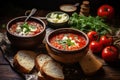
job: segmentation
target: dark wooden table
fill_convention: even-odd
[[[120,61],[111,65],[110,64],[106,64],[103,60],[101,60],[103,63],[103,67],[99,72],[92,76],[87,76],[79,74],[81,75],[76,75],[78,76],[82,76],[82,77],[78,79],[73,79],[76,80],[120,80]],[[0,80],[24,80],[24,78],[23,78],[16,72],[14,70],[10,65],[8,62],[4,57],[2,52],[0,50]],[[4,23],[6,24],[12,17],[13,19],[13,14],[11,17],[10,15],[8,16],[1,17],[4,19],[0,19],[1,20],[0,23],[1,27]],[[48,11],[42,10],[41,9],[38,13],[37,12],[38,16],[45,16]],[[24,15],[24,12],[27,10],[24,10],[18,9],[23,12],[19,13],[18,11],[18,14],[14,15],[14,17],[22,15]],[[1,29],[0,27],[0,32],[5,32],[5,29]]]
[[[103,64],[103,66],[101,70],[100,70],[95,74],[91,76],[86,76],[80,72],[81,73],[76,75],[78,76],[74,75],[70,76],[70,77],[74,77],[74,79],[69,79],[72,80],[120,80],[120,63],[115,63],[112,65],[106,64],[101,58],[100,60]],[[8,62],[4,57],[2,52],[0,50],[0,80],[24,80],[24,78],[13,69]]]

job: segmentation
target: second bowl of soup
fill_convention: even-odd
[[[60,28],[62,29],[57,29],[52,32],[49,34],[48,35],[46,38],[46,43],[47,41],[46,47],[48,51],[48,52],[55,60],[65,63],[73,63],[79,61],[82,56],[88,51],[88,48],[89,40],[86,34],[83,32],[76,29],[70,28]]]

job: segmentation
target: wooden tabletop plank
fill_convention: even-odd
[[[8,63],[5,59],[0,49],[0,65],[3,64],[8,64]]]
[[[23,78],[18,74],[8,65],[0,65],[0,80],[23,80]]]
[[[80,78],[84,80],[119,80],[120,78],[120,68],[115,68],[108,66],[103,66],[103,69],[102,69],[96,74],[92,76],[86,76],[78,77],[74,77],[76,78],[72,80],[79,80]],[[0,80],[25,80],[17,73],[8,65],[0,65]],[[79,76],[81,76],[80,74]]]

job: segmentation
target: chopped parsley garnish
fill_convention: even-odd
[[[22,29],[22,31],[24,31],[25,33],[30,32],[29,24],[26,22],[21,25],[21,29]],[[25,30],[25,31],[24,30]]]
[[[66,45],[71,46],[75,45],[75,42],[74,42],[69,38],[62,40],[57,40],[59,44],[62,44],[63,46]]]
[[[74,41],[73,43],[72,40],[68,38],[66,41],[66,44],[69,46],[75,45]]]

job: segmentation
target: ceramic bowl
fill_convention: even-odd
[[[57,29],[53,31],[46,36],[46,47],[49,55],[55,59],[57,61],[64,63],[76,63],[77,62],[87,53],[88,49],[89,39],[85,33],[79,30],[71,28],[59,28],[61,29]],[[52,37],[56,36],[57,35],[64,33],[62,34],[67,33],[71,33],[76,34],[83,37],[84,38],[86,43],[83,45],[84,46],[78,49],[72,50],[65,50],[57,48],[51,44],[51,41],[50,41]]]
[[[31,49],[35,48],[41,44],[45,36],[46,32],[45,28],[46,30],[46,26],[45,23],[41,20],[35,17],[31,17],[27,20],[29,21],[33,21],[41,25],[41,27],[43,27],[41,31],[38,33],[34,35],[30,36],[25,36],[17,35],[11,32],[10,29],[12,25],[17,23],[18,22],[24,22],[24,20],[25,20],[27,16],[19,16],[21,17],[17,17],[12,19],[8,22],[6,27],[7,29],[7,35],[8,39],[13,47],[20,49]]]
[[[48,21],[48,26],[52,27],[53,28],[61,28],[69,26],[68,25],[69,15],[67,13],[60,11],[53,11],[55,12],[51,12],[46,15],[47,23]]]
[[[61,4],[63,5],[59,5],[61,6],[59,7],[61,11],[68,13],[70,16],[75,12],[77,11],[77,7],[72,4]]]

